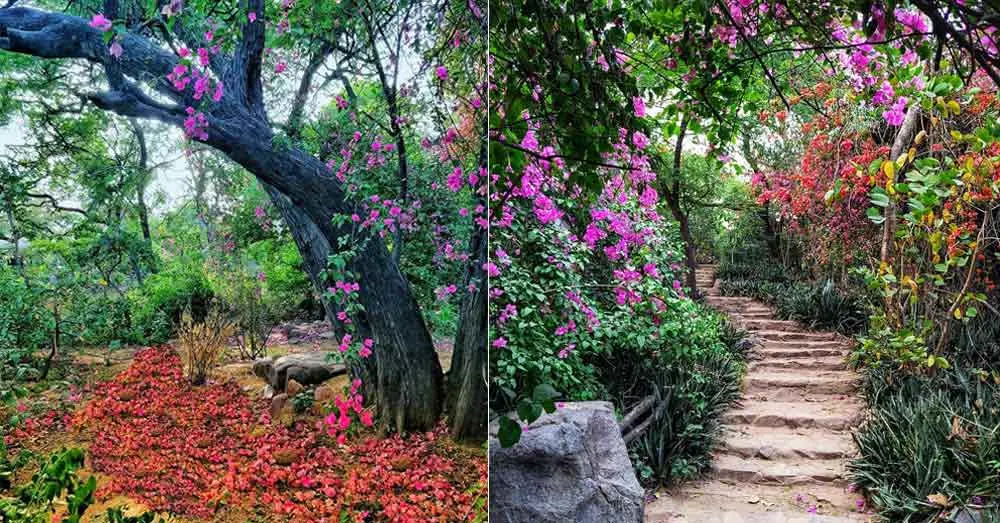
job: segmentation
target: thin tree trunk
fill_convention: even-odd
[[[890,153],[888,161],[893,162],[907,149],[914,135],[919,119],[920,110],[919,106],[915,105],[908,111],[900,128],[895,137]],[[891,247],[892,239],[895,233],[896,211],[896,206],[890,202],[887,208],[883,228],[880,255],[881,264],[887,264],[891,255]],[[894,174],[897,180],[902,174],[903,168]]]
[[[686,281],[692,297],[698,295],[696,274],[697,264],[694,242],[690,229],[688,214],[682,209],[681,194],[681,176],[683,144],[689,119],[686,113],[682,117],[679,133],[676,141],[673,159],[673,181],[672,188],[667,195],[667,202],[672,214],[679,224],[681,237],[684,244],[685,254],[685,261],[687,269]]]
[[[373,27],[369,19],[365,16],[366,29],[376,71],[387,106],[391,134],[395,141],[398,159],[397,166],[397,177],[399,185],[399,192],[396,204],[403,209],[408,202],[409,176],[406,154],[405,138],[400,125],[398,101],[398,90],[396,84],[397,77],[394,73],[391,84],[382,65]],[[402,255],[403,247],[402,229],[397,222],[395,229],[392,254],[394,262],[398,264]]]
[[[474,223],[472,236],[469,243],[469,252],[472,257],[465,277],[462,302],[452,364],[448,377],[448,410],[450,414],[450,428],[454,438],[480,441],[486,439],[488,402],[487,300],[488,278],[483,266],[488,260],[488,232]],[[484,121],[484,134],[480,152],[479,165],[485,167],[487,160],[487,150],[486,125]],[[485,198],[479,197],[479,205],[485,204]]]
[[[52,363],[57,354],[60,343],[61,334],[60,325],[61,319],[57,302],[53,307],[54,327],[53,337],[51,343],[50,351],[45,360],[39,377],[39,381],[42,381],[46,379],[50,371]]]
[[[144,132],[138,122],[135,118],[128,118],[139,146],[139,166],[141,173],[136,189],[136,201],[143,238],[147,243],[151,241],[151,237],[148,213],[148,208],[145,199],[145,189],[149,179],[148,158],[148,150]]]

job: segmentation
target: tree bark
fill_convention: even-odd
[[[139,168],[141,172],[136,189],[136,202],[143,238],[147,243],[151,241],[151,236],[148,213],[148,207],[145,200],[145,189],[149,179],[148,156],[148,150],[144,132],[135,118],[130,118],[129,121],[135,135],[139,148],[140,157],[139,160]]]
[[[919,106],[913,105],[907,113],[901,126],[894,139],[888,161],[893,162],[906,150],[915,134],[920,112]],[[891,247],[892,239],[895,233],[896,207],[891,201],[886,210],[880,253],[880,264],[887,264],[891,255]],[[894,184],[904,172],[901,168],[895,175]]]
[[[375,377],[376,411],[380,423],[386,428],[402,431],[431,429],[439,417],[442,403],[442,372],[427,329],[407,281],[391,258],[385,244],[375,236],[366,241],[349,265],[350,269],[360,274],[360,301],[365,311],[364,320],[371,330],[375,343],[374,356],[377,368]],[[334,216],[349,214],[353,209],[339,185],[326,175],[326,166],[318,159],[297,148],[274,148],[270,127],[254,119],[246,119],[242,123],[233,120],[219,121],[209,134],[207,142],[287,197],[293,206],[300,209],[332,247],[347,231],[333,225]],[[318,267],[318,259],[310,263]]]
[[[666,198],[670,211],[679,224],[681,237],[684,244],[685,254],[685,261],[687,269],[686,282],[692,297],[698,295],[696,273],[697,263],[693,238],[690,231],[689,217],[682,207],[681,196],[682,187],[681,180],[682,156],[683,144],[689,119],[686,113],[682,117],[679,133],[676,141],[673,159],[673,179],[672,188],[668,191]]]
[[[474,223],[468,251],[472,257],[468,266],[452,362],[448,377],[448,410],[450,414],[450,427],[453,437],[460,439],[480,441],[486,440],[488,403],[488,351],[487,347],[488,321],[487,300],[488,278],[483,266],[489,259],[487,230]],[[484,121],[479,166],[487,166],[487,125]],[[478,204],[485,205],[485,198],[479,197]],[[469,292],[470,285],[474,289]]]
[[[688,286],[692,297],[697,296],[696,280],[696,275],[697,263],[693,237],[690,231],[689,217],[681,208],[672,201],[668,201],[672,215],[678,221],[682,242],[684,243],[685,257],[685,261],[687,269],[686,280]]]

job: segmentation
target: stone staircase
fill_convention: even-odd
[[[648,523],[686,522],[763,523],[831,523],[868,521],[857,505],[860,496],[848,492],[844,466],[855,450],[850,431],[859,421],[861,405],[856,393],[857,378],[844,364],[850,341],[834,333],[811,331],[792,321],[776,320],[767,305],[749,298],[720,296],[713,266],[700,266],[695,278],[708,303],[726,313],[759,341],[745,375],[741,403],[723,416],[724,434],[713,458],[713,469],[706,479],[681,485],[675,490],[662,492],[646,506]]]

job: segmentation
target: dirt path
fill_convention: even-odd
[[[709,304],[729,314],[741,326],[754,334],[760,343],[744,377],[742,403],[724,415],[724,436],[714,456],[714,469],[706,479],[681,485],[676,491],[665,493],[647,505],[647,523],[685,522],[766,523],[789,522],[854,522],[867,520],[856,505],[861,496],[848,493],[844,464],[855,451],[849,430],[857,423],[861,405],[856,393],[856,377],[843,362],[850,343],[835,333],[810,331],[795,322],[776,320],[767,305],[749,298],[720,296],[712,266],[701,266],[697,272],[698,286],[707,290]]]

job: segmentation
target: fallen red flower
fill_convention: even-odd
[[[93,468],[112,478],[99,494],[124,494],[145,503],[155,510],[166,510],[179,515],[209,518],[226,505],[301,521],[340,521],[346,514],[351,520],[404,522],[461,521],[473,518],[476,500],[485,497],[486,463],[483,454],[462,449],[443,437],[444,431],[406,437],[364,437],[345,446],[337,445],[321,423],[314,425],[301,422],[290,428],[270,424],[266,402],[253,402],[235,382],[213,383],[197,388],[183,380],[180,358],[169,348],[149,348],[138,353],[129,369],[97,388],[93,400],[79,412],[74,423],[94,435],[89,451]]]

